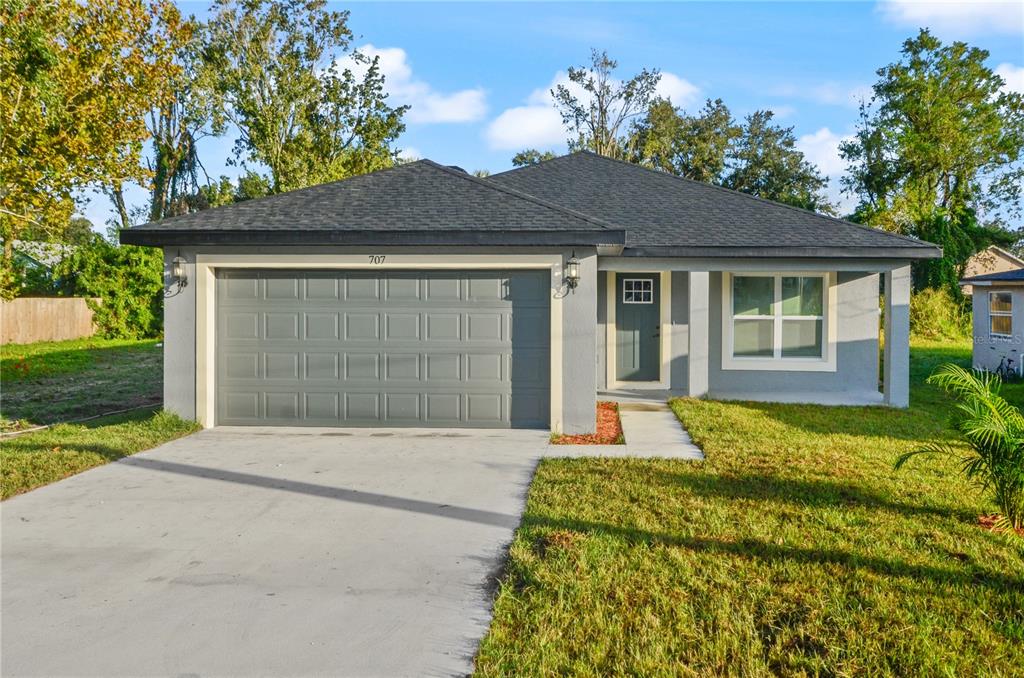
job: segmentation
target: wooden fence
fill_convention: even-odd
[[[70,297],[21,297],[8,301],[0,301],[0,343],[29,343],[39,341],[54,341],[72,339],[92,336],[95,332],[93,324],[93,311],[88,307],[84,298]]]

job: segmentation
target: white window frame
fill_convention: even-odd
[[[654,304],[653,287],[653,278],[624,278],[622,281],[622,304]],[[627,286],[631,284],[635,285],[637,283],[641,283],[640,289],[635,288],[627,290]],[[626,291],[633,292],[634,297],[631,301],[626,299]],[[641,296],[641,300],[637,300],[635,295],[639,292]],[[646,294],[646,300],[643,299]]]
[[[761,272],[722,272],[722,370],[790,371],[811,371],[836,372],[837,306],[836,272],[806,271],[765,271]],[[734,322],[738,316],[733,316],[733,280],[735,276],[750,277],[774,277],[774,296],[771,315],[744,315],[737,318],[753,320],[773,320],[773,357],[758,356],[748,357],[734,356]],[[791,316],[781,314],[783,277],[818,277],[822,278],[823,304],[822,316]],[[822,343],[823,355],[819,357],[782,357],[782,326],[784,320],[813,319],[822,319]]]
[[[1013,308],[1014,294],[1009,291],[1004,290],[1000,291],[988,291],[989,330],[990,338],[999,339],[1012,339],[1014,330],[1013,325]],[[993,295],[1005,294],[1009,296],[1010,300],[1010,310],[1006,311],[992,311],[992,305]],[[1000,333],[992,331],[992,317],[1010,317],[1010,333]]]

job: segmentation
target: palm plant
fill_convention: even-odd
[[[899,469],[910,459],[918,455],[959,457],[963,473],[984,491],[990,491],[1002,515],[997,524],[1001,527],[1017,529],[1024,527],[1024,414],[998,394],[1003,383],[997,375],[979,370],[970,371],[954,364],[945,364],[937,369],[927,380],[953,396],[956,401],[951,424],[969,448],[968,454],[948,443],[932,442],[921,448],[902,455],[896,461],[895,468]]]

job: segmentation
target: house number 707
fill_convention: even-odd
[[[383,264],[385,260],[385,255],[369,255],[369,263],[374,264]]]

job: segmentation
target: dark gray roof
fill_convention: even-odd
[[[587,242],[613,244],[625,241],[622,229],[595,218],[520,192],[513,188],[481,180],[458,169],[443,166],[426,159],[377,172],[145,224],[122,232],[122,242],[145,244],[165,244],[171,241],[222,240],[245,233],[252,242],[283,242],[301,237],[306,241],[351,243],[365,235],[379,242],[470,244],[474,242],[489,242],[488,233],[514,242],[510,236],[521,233],[521,242],[551,244],[555,235],[567,244]],[[388,234],[401,234],[399,239],[387,239]],[[472,238],[458,233],[475,234]]]
[[[914,258],[940,256],[940,250],[932,244],[700,182],[682,178],[588,152],[579,152],[492,176],[489,180],[600,218],[627,229],[627,246],[636,254],[713,254],[718,251],[724,256],[767,249],[778,250],[821,250],[823,255],[836,248],[849,249],[863,256],[892,256],[869,250],[897,250],[901,255]]]
[[[338,181],[163,220],[121,231],[122,243],[153,245],[197,244],[536,245],[626,245],[624,255],[718,257],[770,256],[930,258],[942,254],[936,246],[920,241],[588,153],[580,152],[483,179],[425,160]]]
[[[1024,282],[1024,268],[1013,270],[980,275],[963,279],[960,283],[995,282]]]

